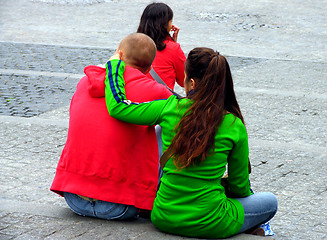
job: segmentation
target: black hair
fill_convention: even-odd
[[[169,6],[164,3],[151,3],[145,8],[141,17],[139,26],[137,32],[139,33],[143,33],[147,35],[152,38],[155,43],[158,50],[160,51],[165,49],[166,45],[163,41],[168,37],[170,37],[169,33],[167,30],[169,21],[173,19],[173,11]]]

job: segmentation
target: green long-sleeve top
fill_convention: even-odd
[[[224,174],[228,163],[228,182],[229,190],[237,196],[242,197],[251,195],[249,183],[248,162],[248,142],[246,128],[240,119],[231,114],[226,114],[221,124],[218,128],[215,138],[215,148],[211,151],[206,160],[197,165],[178,170],[170,158],[163,169],[163,175],[151,215],[151,220],[157,228],[165,232],[192,237],[213,238],[219,238],[228,237],[238,233],[244,221],[244,209],[238,200],[226,197],[224,188],[221,184],[221,179]],[[174,129],[186,111],[193,102],[189,99],[177,99],[174,95],[166,100],[160,100],[144,103],[133,103],[127,100],[125,94],[123,74],[125,66],[121,60],[113,60],[107,63],[107,74],[105,82],[106,88],[106,102],[109,113],[112,117],[128,122],[141,125],[150,125],[159,124],[162,128],[163,152],[167,149],[175,134]]]

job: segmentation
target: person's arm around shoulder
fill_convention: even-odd
[[[125,63],[118,59],[113,59],[108,61],[106,65],[105,92],[105,96],[107,108],[110,115],[111,116],[120,120],[140,125],[153,125],[157,123],[159,119],[162,110],[166,104],[166,100],[160,100],[144,103],[134,103],[126,99],[125,90],[125,84],[123,76],[125,69]]]
[[[249,162],[249,152],[247,132],[245,127],[241,120],[237,118],[233,124],[239,129],[238,131],[239,133],[235,141],[234,146],[228,157],[228,190],[236,197],[245,197],[251,195],[252,193],[250,189],[249,174],[249,170],[248,166]]]

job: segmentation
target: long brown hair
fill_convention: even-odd
[[[195,82],[195,89],[187,96],[194,102],[186,112],[175,129],[177,132],[168,150],[172,153],[174,163],[179,169],[186,168],[194,164],[198,164],[207,158],[210,149],[214,149],[215,137],[218,127],[221,123],[226,112],[229,112],[233,114],[244,122],[235,94],[229,65],[225,57],[209,48],[195,48],[189,54],[185,63],[186,83],[193,79]]]
[[[156,2],[148,5],[144,10],[142,14],[137,32],[139,33],[143,33],[147,35],[152,38],[156,45],[158,51],[162,51],[167,45],[163,42],[170,36],[167,30],[169,21],[173,19],[173,12],[171,8],[167,4],[163,3],[156,3]]]

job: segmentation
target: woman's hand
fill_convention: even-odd
[[[118,51],[116,51],[114,55],[109,58],[109,62],[110,61],[115,59],[120,60],[120,56]]]
[[[114,55],[111,56],[108,61],[115,60],[113,59],[121,60],[121,51],[117,48],[114,54]]]
[[[180,28],[178,26],[174,25],[173,24],[171,30],[173,33],[172,39],[176,42],[177,42],[177,39]]]

